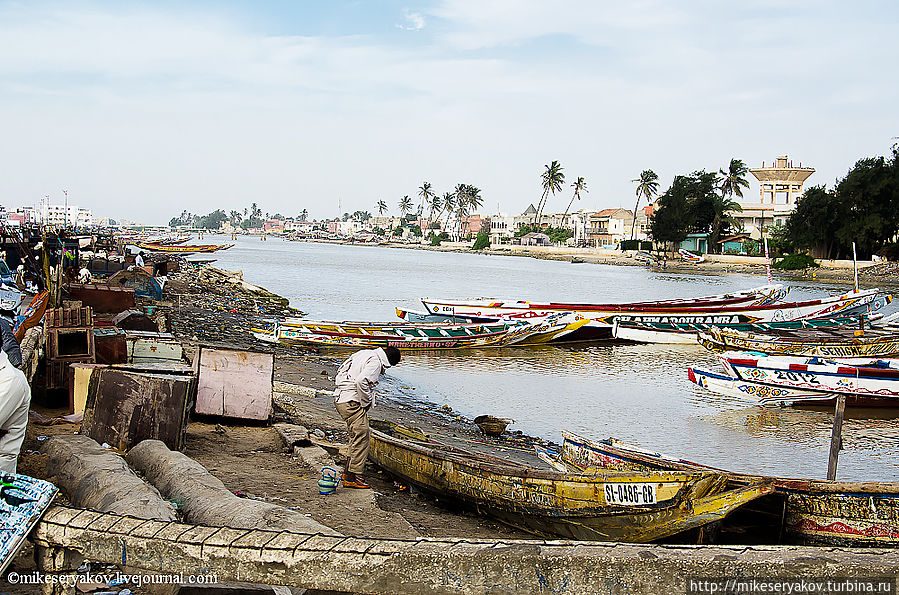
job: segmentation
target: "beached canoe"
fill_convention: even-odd
[[[760,481],[769,481],[783,500],[783,529],[788,540],[792,542],[815,544],[823,543],[848,546],[896,547],[899,543],[899,482],[852,482],[774,477],[735,473],[648,451],[613,439],[593,441],[563,430],[563,444],[560,458],[576,469],[587,470],[714,472],[726,474],[730,486],[753,485]]]
[[[560,312],[548,316],[542,319],[529,319],[530,324],[542,324],[539,330],[528,337],[516,343],[518,345],[529,345],[565,342],[569,336],[590,322],[576,313]],[[467,324],[509,322],[501,318],[481,317],[460,317],[407,310],[396,308],[396,312],[398,317],[409,322],[432,324],[436,323]]]
[[[478,324],[456,324],[389,322],[384,323],[316,321],[294,318],[273,322],[262,328],[253,329],[255,337],[265,341],[312,345],[320,347],[343,349],[348,348],[368,348],[392,346],[402,350],[436,350],[459,349],[545,343],[562,333],[569,332],[588,322],[571,312],[534,321],[506,321]]]
[[[840,327],[844,328],[851,327],[857,329],[861,326],[870,327],[872,321],[882,315],[878,314],[871,316],[862,314],[855,316],[842,316],[774,322],[730,324],[696,323],[670,323],[627,321],[617,320],[613,323],[612,334],[613,338],[620,340],[644,343],[677,344],[699,344],[699,334],[712,328],[735,329],[739,331],[762,333],[787,331],[795,329],[807,329]]]
[[[772,491],[772,487],[761,484],[730,490],[721,489],[726,480],[721,474],[701,472],[606,472],[583,474],[543,470],[522,464],[433,442],[402,438],[373,429],[368,458],[385,471],[421,489],[458,502],[520,529],[543,536],[587,540],[650,542],[718,521],[736,508]]]
[[[698,333],[698,340],[700,344],[713,351],[742,351],[799,356],[818,356],[834,358],[860,357],[866,358],[899,356],[899,331],[873,328],[858,328],[863,325],[856,324],[852,327],[812,327],[797,329],[759,329],[754,331],[730,328],[708,328]]]

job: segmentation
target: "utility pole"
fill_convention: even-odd
[[[64,229],[68,228],[67,227],[67,191],[65,188],[63,191],[65,197],[64,206]]]

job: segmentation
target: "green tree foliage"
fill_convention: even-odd
[[[680,244],[691,233],[707,233],[710,248],[715,248],[719,239],[739,228],[739,223],[730,213],[734,211],[742,211],[740,205],[724,195],[718,193],[718,179],[715,173],[699,170],[688,176],[676,176],[671,187],[657,200],[658,207],[651,220],[651,235],[656,241]]]
[[[808,250],[820,258],[852,258],[852,242],[856,243],[858,257],[866,259],[891,244],[899,231],[899,145],[894,145],[890,158],[876,157],[860,159],[831,192],[820,186],[809,188],[797,202],[797,206],[786,224],[785,237],[793,250]]]
[[[549,236],[550,242],[557,244],[562,244],[574,235],[570,229],[558,227],[559,228],[550,227],[543,229],[539,228],[539,226],[533,226],[525,224],[520,226],[513,235],[517,238],[523,237],[525,235],[532,232],[543,233]]]
[[[481,250],[486,248],[490,246],[489,234],[484,231],[479,231],[472,247],[472,250]]]
[[[545,169],[541,175],[541,184],[543,191],[541,198],[538,204],[534,218],[534,225],[538,225],[550,193],[554,198],[555,193],[560,191],[565,180],[564,169],[558,161],[554,160],[549,164],[545,164]]]

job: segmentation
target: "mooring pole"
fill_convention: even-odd
[[[827,480],[831,481],[835,480],[839,453],[842,448],[842,440],[841,433],[846,401],[846,396],[841,394],[837,397],[830,448],[827,477]]]

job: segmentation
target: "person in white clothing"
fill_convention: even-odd
[[[134,265],[137,267],[144,267],[145,265],[144,258],[144,252],[142,251],[136,255]]]
[[[0,350],[0,472],[16,474],[17,459],[25,436],[31,397],[31,390],[24,373],[11,364],[8,357],[4,351]]]
[[[358,351],[342,363],[335,377],[336,388],[334,394],[336,409],[346,423],[349,432],[348,457],[342,478],[344,487],[365,489],[371,487],[360,475],[364,470],[368,453],[370,437],[368,410],[373,406],[375,398],[374,390],[378,383],[380,376],[386,369],[399,363],[401,356],[397,347],[387,347]]]

